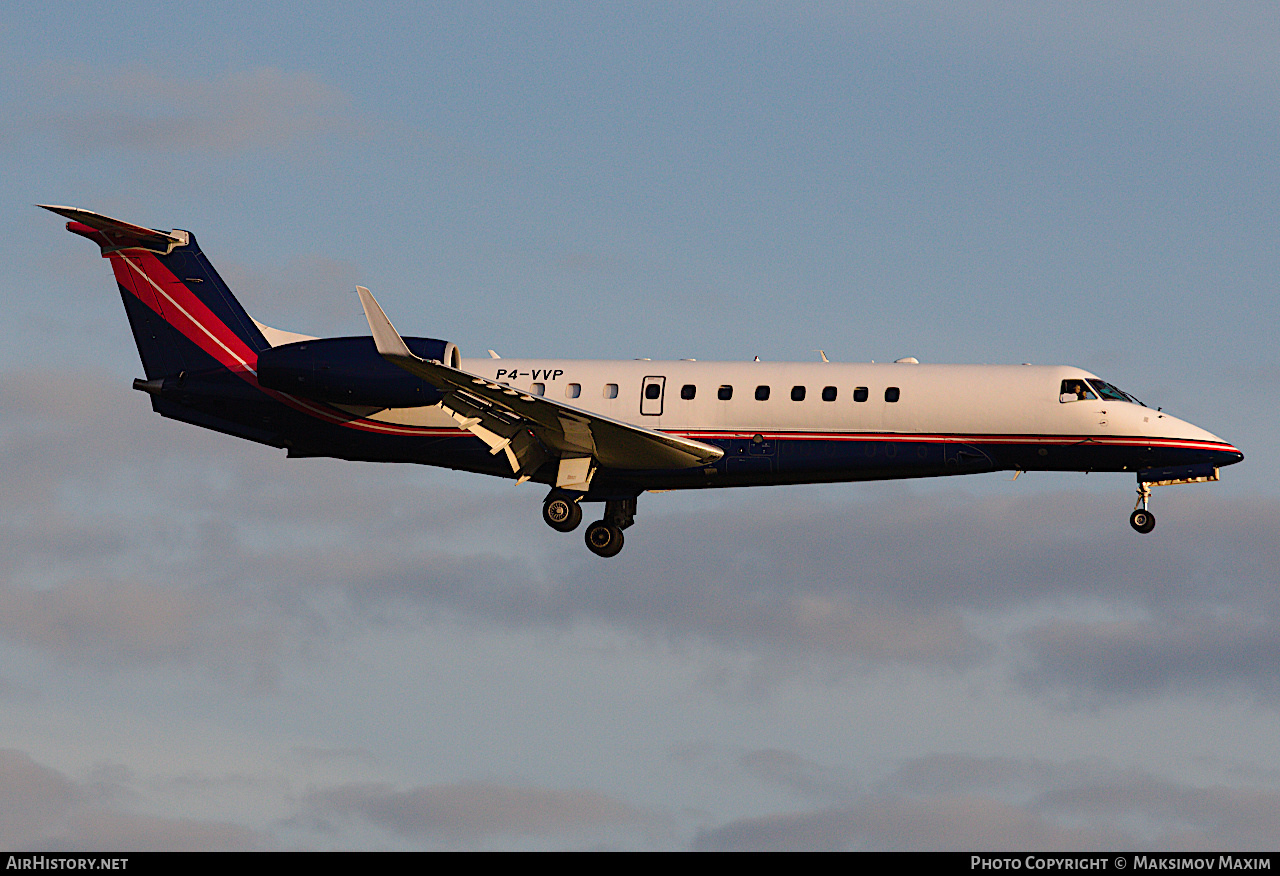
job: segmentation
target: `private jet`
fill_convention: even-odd
[[[559,359],[463,358],[454,342],[399,334],[367,288],[357,287],[370,335],[317,338],[271,328],[253,319],[237,301],[188,231],[150,229],[77,208],[39,205],[67,219],[66,229],[97,244],[113,269],[146,376],[133,382],[162,416],[286,450],[288,456],[434,465],[545,485],[543,520],[556,531],[571,532],[583,521],[582,503],[603,503],[603,514],[584,531],[587,547],[602,558],[617,555],[644,491],[880,480],[1014,471],[1128,472],[1136,476],[1138,497],[1129,521],[1136,532],[1150,533],[1156,521],[1149,507],[1152,486],[1217,481],[1220,467],[1243,460],[1239,449],[1199,427],[1152,408],[1094,374],[1074,366],[920,364],[914,357],[890,363],[797,363]]]

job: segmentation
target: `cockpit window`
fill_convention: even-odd
[[[1064,403],[1076,401],[1096,400],[1100,399],[1116,401],[1129,402],[1145,406],[1139,399],[1115,386],[1097,378],[1069,378],[1062,381],[1060,392],[1060,401]]]
[[[1110,384],[1095,378],[1090,378],[1087,382],[1094,388],[1103,399],[1132,402],[1138,404],[1143,404],[1137,398]]]
[[[1062,380],[1060,392],[1060,401],[1064,403],[1077,401],[1096,400],[1097,396],[1084,378],[1070,378]]]

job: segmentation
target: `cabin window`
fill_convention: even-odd
[[[682,400],[694,400],[696,393],[696,386],[691,384],[687,384],[681,387],[680,396]]]
[[[755,394],[755,399],[758,401],[765,401],[769,399],[770,393],[770,387],[766,385],[760,385],[756,387]]]
[[[869,392],[868,387],[862,386],[855,388],[853,395],[854,401],[859,403],[866,402],[869,397]]]
[[[609,383],[604,386],[603,394],[605,399],[614,399],[618,397],[618,385],[614,383]]]
[[[645,398],[651,400],[655,400],[659,398],[661,394],[662,388],[661,384],[657,383],[650,383],[645,386]]]
[[[837,396],[837,389],[833,386],[826,386],[822,392],[822,400],[825,402],[832,402],[836,400]]]
[[[545,383],[540,382],[531,383],[531,393],[535,395],[541,396],[545,395]]]
[[[721,385],[718,390],[718,400],[727,401],[731,399],[733,394],[733,387],[730,385]]]
[[[578,383],[569,383],[566,388],[566,396],[569,398],[578,398],[581,394],[581,385]]]
[[[897,387],[888,387],[885,392],[885,401],[890,403],[897,402],[900,397],[900,389]]]
[[[796,402],[803,401],[806,395],[806,388],[803,386],[793,386],[791,393],[791,399]]]

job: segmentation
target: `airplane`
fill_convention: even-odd
[[[356,287],[371,335],[321,338],[273,329],[250,317],[219,276],[189,231],[149,229],[78,208],[38,205],[69,220],[66,229],[97,244],[113,270],[146,374],[132,385],[149,396],[154,411],[166,417],[286,450],[288,456],[426,464],[544,484],[543,520],[556,531],[571,532],[582,522],[582,503],[604,503],[603,515],[585,530],[586,547],[603,558],[619,553],[644,491],[859,481],[1015,471],[1129,472],[1136,475],[1138,497],[1129,521],[1138,533],[1152,532],[1151,486],[1218,481],[1220,467],[1242,461],[1241,451],[1213,434],[1143,403],[1088,371],[1072,366],[920,364],[914,357],[885,363],[803,363],[555,359],[463,358],[452,341],[400,335],[367,288]]]

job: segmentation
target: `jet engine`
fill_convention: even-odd
[[[306,340],[274,347],[259,353],[257,362],[258,382],[263,387],[322,402],[375,407],[412,407],[436,404],[442,395],[435,387],[383,358],[377,351],[372,336],[359,336]],[[405,337],[404,342],[414,354],[424,359],[437,361],[454,368],[460,368],[461,356],[455,344],[438,339]]]

